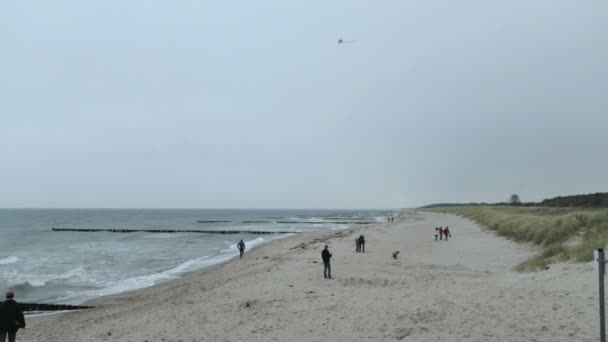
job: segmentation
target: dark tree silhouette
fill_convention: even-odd
[[[512,205],[521,205],[521,202],[519,196],[516,194],[512,194],[509,199],[509,204]]]

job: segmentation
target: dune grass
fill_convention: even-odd
[[[430,211],[452,213],[469,219],[477,223],[486,229],[491,230],[502,236],[518,242],[527,242],[541,247],[541,251],[530,259],[515,267],[520,271],[530,271],[547,269],[551,263],[558,261],[586,262],[592,260],[593,249],[608,247],[608,209],[545,208],[541,207],[478,206],[467,206],[465,207],[455,207],[435,208]]]

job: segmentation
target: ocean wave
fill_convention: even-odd
[[[57,299],[63,302],[74,304],[80,304],[85,301],[92,298],[124,292],[152,286],[165,281],[179,278],[183,274],[194,271],[225,262],[237,256],[237,250],[236,243],[229,241],[224,241],[229,247],[219,251],[219,254],[212,256],[207,255],[182,262],[171,268],[157,273],[133,277],[106,283],[97,283],[97,289],[77,292],[70,292],[65,296]],[[245,242],[248,249],[258,246],[272,240],[287,237],[285,236],[279,236],[269,239],[259,237]]]
[[[185,261],[172,268],[161,272],[145,275],[133,277],[106,284],[100,284],[102,288],[94,291],[87,291],[83,293],[74,294],[63,298],[66,300],[74,300],[74,297],[80,297],[81,301],[92,298],[102,296],[124,292],[152,286],[159,283],[170,280],[179,278],[183,274],[227,261],[235,256],[226,254],[214,257],[206,256]]]
[[[51,279],[62,279],[60,280],[70,279],[75,278],[73,277],[81,275],[86,272],[85,271],[85,266],[80,266],[73,269],[58,275],[51,277]]]
[[[15,284],[12,288],[20,293],[19,297],[28,296],[34,298],[49,296],[46,301],[74,304],[80,304],[89,299],[143,288],[174,279],[180,278],[183,274],[201,269],[225,262],[238,256],[236,241],[225,241],[225,247],[213,247],[211,254],[205,255],[180,262],[169,268],[155,273],[135,276],[119,279],[101,279],[90,273],[86,266],[80,266],[58,274],[49,275],[15,274],[12,278]],[[248,250],[272,240],[287,237],[285,236],[257,237],[245,241]],[[58,297],[51,295],[57,293]],[[59,287],[61,291],[56,291]]]
[[[262,244],[268,241],[268,240],[262,237],[258,237],[252,240],[244,241],[247,249],[249,249]],[[221,250],[221,253],[228,253],[233,252],[237,250],[237,243],[236,243],[232,241],[224,241],[228,246],[228,248]]]
[[[147,234],[143,235],[144,238],[151,239],[168,239],[182,237],[188,234],[189,233],[156,233],[154,234]]]
[[[9,257],[1,258],[0,261],[0,265],[6,265],[10,264],[15,263],[20,260],[19,259],[19,258],[15,256],[7,256]]]
[[[59,274],[38,274],[38,275],[23,273],[14,273],[11,281],[15,283],[12,286],[18,289],[26,291],[31,287],[41,287],[49,285],[49,283],[62,283],[66,280],[72,280],[81,277],[86,274],[84,265],[75,268]]]
[[[10,286],[11,290],[16,292],[20,294],[26,294],[32,291],[36,288],[41,287],[46,285],[46,282],[33,280],[34,281],[28,281],[15,284]]]
[[[0,259],[0,265],[4,265],[13,264],[19,261],[19,257],[13,256],[12,255],[5,258]]]

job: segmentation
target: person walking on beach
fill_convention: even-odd
[[[16,332],[21,328],[25,328],[26,325],[23,313],[19,308],[16,301],[14,299],[14,293],[10,291],[6,293],[6,300],[2,303],[0,303],[0,342],[5,342],[8,335],[8,342],[15,342]]]
[[[325,245],[325,247],[321,254],[324,265],[324,278],[327,279],[333,279],[331,276],[331,272],[330,259],[332,256],[328,249],[328,245]]]
[[[365,239],[363,235],[359,235],[361,236],[358,238],[359,247],[359,251],[363,253],[365,252]]]
[[[239,240],[241,241],[237,244],[237,248],[239,249],[240,254],[240,258],[242,258],[244,253],[245,248],[245,244],[243,240]]]
[[[360,252],[360,243],[359,238],[356,238],[355,240],[356,248],[356,252]]]
[[[451,234],[450,230],[449,230],[448,226],[446,226],[443,231],[444,237],[445,235],[445,239],[447,242],[448,238],[448,237],[452,237]]]
[[[435,227],[434,238],[435,236],[435,241],[438,241],[439,233],[439,228],[437,227]]]
[[[443,240],[444,232],[443,227],[439,227],[439,232],[440,240]]]

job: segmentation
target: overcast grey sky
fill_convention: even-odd
[[[502,201],[515,192],[526,202],[554,195],[608,191],[608,2],[604,0],[416,1],[290,1],[286,0],[176,1],[40,1],[0,1],[0,207],[263,208],[355,208],[408,207],[447,201]],[[354,43],[337,45],[339,36]]]

